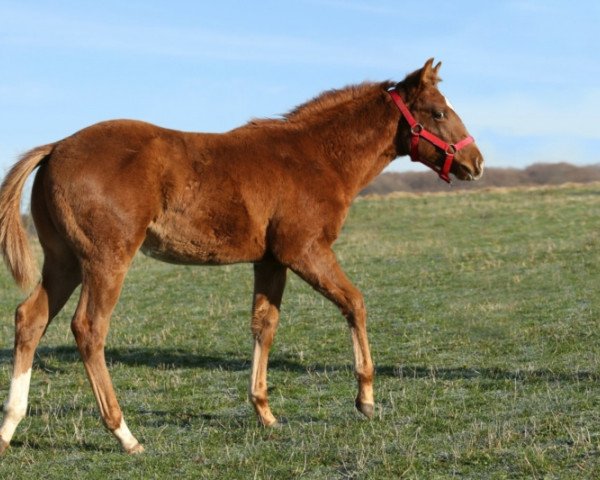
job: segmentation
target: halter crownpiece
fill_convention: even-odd
[[[411,134],[410,157],[412,161],[419,162],[427,166],[436,172],[441,179],[450,184],[451,182],[449,175],[454,157],[459,150],[474,142],[473,137],[469,135],[455,144],[449,144],[424,128],[423,125],[417,122],[400,96],[395,90],[387,90],[392,99],[409,125]],[[443,166],[441,168],[435,164],[427,160],[421,158],[418,151],[418,145],[421,137],[443,151],[446,154]]]

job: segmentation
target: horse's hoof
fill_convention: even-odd
[[[260,420],[260,424],[266,428],[279,428],[281,425],[279,421],[275,418],[267,420]]]
[[[280,419],[276,419],[275,422],[267,426],[270,428],[280,429],[286,426],[289,422],[287,418],[278,418]]]
[[[1,455],[8,449],[9,445],[7,442],[5,442],[1,437],[0,439],[0,455]]]
[[[374,413],[374,404],[364,403],[361,402],[357,399],[355,403],[357,409],[370,420],[373,417]]]
[[[144,451],[144,447],[139,443],[137,443],[137,444],[130,448],[126,449],[126,453],[130,455],[134,455],[143,453]]]

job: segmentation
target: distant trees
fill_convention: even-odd
[[[577,166],[567,163],[536,163],[524,169],[500,168],[486,168],[483,177],[475,182],[453,182],[451,189],[456,190],[470,190],[494,187],[506,187],[556,185],[567,183],[579,183],[600,182],[600,164],[585,166]],[[380,175],[360,193],[360,195],[377,194],[385,194],[398,191],[407,192],[426,192],[447,191],[449,187],[430,172],[406,172],[402,173],[388,172]]]

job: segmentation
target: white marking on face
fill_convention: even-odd
[[[448,99],[444,96],[444,99],[446,104],[451,110],[455,111],[454,107],[453,106]]]
[[[27,403],[31,377],[31,368],[26,372],[12,378],[8,398],[4,406],[4,410],[5,414],[2,425],[0,428],[0,437],[7,443],[9,443],[19,423],[25,416],[27,409]]]

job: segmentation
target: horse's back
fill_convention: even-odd
[[[251,174],[238,149],[222,149],[223,139],[215,143],[221,134],[192,134],[166,129],[142,122],[127,120],[114,120],[90,126],[59,142],[50,157],[40,170],[36,182],[41,185],[32,194],[32,203],[43,203],[65,240],[78,251],[78,256],[88,256],[100,244],[127,257],[141,247],[145,253],[162,260],[178,263],[227,263],[258,260],[264,254],[268,208],[252,184]],[[44,219],[34,218],[40,224]]]

